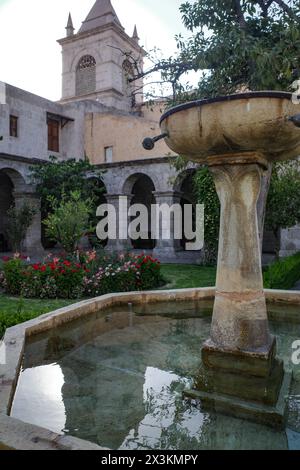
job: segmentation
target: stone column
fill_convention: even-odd
[[[203,369],[199,377],[197,388],[204,403],[211,404],[226,412],[240,416],[250,416],[255,420],[269,422],[282,427],[284,420],[284,401],[280,401],[280,408],[275,408],[280,393],[284,374],[283,363],[276,358],[276,339],[270,335],[268,321],[261,266],[261,256],[257,212],[257,202],[260,192],[263,172],[267,165],[263,158],[255,154],[246,154],[239,156],[210,157],[210,167],[221,204],[221,212],[216,292],[211,329],[210,339],[206,341],[202,349]],[[236,397],[245,400],[237,405]]]
[[[174,238],[174,216],[170,213],[169,217],[162,217],[162,214],[159,215],[159,219],[152,214],[152,223],[155,227],[155,221],[154,219],[159,220],[159,226],[156,231],[157,235],[156,245],[153,253],[157,258],[166,259],[175,257],[177,252],[182,250],[179,238],[178,240]],[[172,191],[167,191],[163,192],[154,192],[155,199],[156,205],[167,204],[170,209],[174,204],[179,204],[184,193]]]
[[[128,235],[128,224],[129,226],[128,210],[130,206],[131,200],[133,196],[130,194],[125,195],[117,194],[107,194],[106,196],[107,204],[111,204],[115,209],[117,217],[116,220],[116,229],[117,239],[109,239],[106,248],[107,251],[112,252],[125,252],[133,250],[131,241]],[[120,235],[120,225],[122,225],[122,232]]]
[[[41,242],[41,203],[40,199],[38,195],[34,193],[20,192],[16,193],[15,191],[14,195],[15,205],[16,209],[20,209],[25,203],[34,208],[36,212],[33,218],[33,222],[27,231],[26,237],[23,244],[23,249],[26,254],[33,255],[42,256],[44,252],[44,249]]]
[[[265,298],[264,294],[261,264],[261,256],[257,215],[257,202],[260,192],[263,169],[259,164],[241,164],[237,165],[211,166],[211,170],[221,204],[221,215],[216,289],[217,289],[211,333],[211,339],[216,346],[231,350],[269,351],[272,342],[269,332]]]

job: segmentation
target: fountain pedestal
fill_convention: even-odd
[[[240,399],[237,416],[241,416],[241,407],[244,399],[244,411],[256,421],[269,421],[276,426],[283,426],[285,406],[277,407],[281,392],[284,374],[283,363],[276,358],[276,339],[270,335],[263,284],[257,214],[257,202],[260,192],[263,172],[267,167],[267,163],[260,154],[247,153],[233,156],[229,154],[210,158],[210,166],[221,205],[221,216],[216,294],[211,329],[211,335],[202,348],[202,357],[203,367],[195,388],[204,394],[197,397],[202,399],[203,403],[218,409],[222,405],[224,409],[233,414],[236,407],[236,398]]]

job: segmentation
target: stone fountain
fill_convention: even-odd
[[[258,228],[257,203],[261,188],[262,177],[270,162],[295,158],[300,154],[300,130],[298,124],[297,107],[292,103],[291,94],[283,92],[253,92],[191,102],[172,108],[163,115],[160,122],[163,137],[170,149],[194,162],[207,164],[212,174],[221,205],[221,215],[216,292],[210,337],[205,343],[202,349],[203,368],[194,389],[186,392],[189,397],[200,399],[202,405],[224,413],[256,421],[277,427],[283,427],[286,407],[286,396],[289,390],[291,378],[284,370],[283,363],[276,356],[276,338],[272,337],[269,330],[261,266],[261,254]],[[143,141],[145,148],[151,148],[160,137]]]

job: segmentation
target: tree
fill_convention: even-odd
[[[300,0],[285,1],[279,0],[203,0],[183,3],[180,8],[184,24],[193,35],[187,40],[177,35],[178,56],[157,63],[145,73],[161,70],[163,80],[170,80],[174,95],[167,105],[177,104],[188,100],[206,98],[249,90],[292,90],[294,80],[300,76]],[[209,185],[210,178],[207,171],[200,170],[194,181],[200,186],[196,191],[199,196],[199,202],[204,202],[205,196],[201,196],[201,190],[208,191],[206,226],[206,246],[209,251],[205,254],[213,257],[216,246],[218,230],[217,225],[209,226],[207,217],[217,223],[215,203],[210,212],[212,200],[216,203],[213,187]],[[259,231],[262,244],[266,202],[272,169],[271,165],[262,182],[262,189],[258,204]],[[202,71],[202,76],[197,88],[184,88],[179,79],[189,70]]]
[[[102,180],[103,171],[98,170],[86,160],[78,160],[72,159],[64,161],[58,161],[56,157],[52,156],[47,164],[43,163],[31,167],[32,182],[36,185],[37,192],[41,198],[41,206],[42,220],[46,219],[49,213],[53,212],[54,202],[58,204],[74,191],[79,191],[83,199],[91,202],[91,210],[89,214],[91,225],[96,225],[97,221],[96,214],[96,209],[101,200],[101,197],[104,191],[104,186]],[[44,245],[51,247],[43,232]]]
[[[92,201],[89,199],[84,200],[80,192],[78,191],[72,191],[68,196],[63,194],[60,202],[53,197],[48,199],[51,207],[51,212],[43,223],[46,227],[46,233],[49,238],[56,242],[60,243],[66,252],[72,254],[77,250],[80,239],[90,230],[89,220],[92,209]]]
[[[28,204],[26,202],[18,209],[13,206],[7,211],[7,219],[8,223],[7,228],[7,233],[14,252],[21,252],[23,243],[26,237],[27,232],[29,228],[32,223],[34,215],[36,214],[36,210]]]
[[[71,159],[64,161],[60,161],[52,155],[49,162],[36,165],[31,167],[32,182],[36,185],[36,190],[42,201],[42,211],[47,214],[51,209],[53,199],[58,202],[62,200],[66,194],[69,194],[74,191],[79,191],[84,199],[88,198],[96,202],[103,192],[103,184],[101,179],[103,172],[97,169],[86,160],[79,160]],[[88,177],[89,173],[92,177]]]
[[[266,227],[274,233],[277,242],[276,247],[277,258],[279,257],[280,243],[280,228],[289,228],[299,223],[300,221],[300,161],[289,161],[291,162],[280,163],[276,163],[273,168],[273,172],[267,201],[266,220]]]
[[[140,70],[139,62],[130,56],[133,66],[134,74],[128,81],[133,81],[160,71],[162,82],[168,81],[172,85],[173,93],[172,103],[177,103],[195,98],[207,98],[219,95],[224,95],[245,89],[256,90],[288,90],[300,73],[300,0],[199,0],[194,2],[184,2],[180,8],[184,25],[192,35],[189,39],[184,40],[181,35],[176,36],[178,52],[177,56],[156,61],[150,56],[152,64],[147,71]],[[179,79],[190,70],[202,71],[203,75],[196,89],[184,88]]]

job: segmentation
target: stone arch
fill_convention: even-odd
[[[128,195],[132,194],[132,190],[137,181],[141,178],[144,178],[149,180],[152,182],[154,189],[153,191],[157,191],[157,187],[155,179],[149,174],[148,174],[144,172],[139,172],[139,171],[135,173],[128,176],[125,181],[122,188],[122,194]]]
[[[95,92],[96,90],[96,64],[97,66],[96,60],[93,55],[85,54],[80,59],[77,64],[76,69],[76,77],[75,92],[77,96],[84,95]]]
[[[183,185],[187,185],[187,181],[190,181],[194,174],[195,174],[196,170],[195,168],[191,168],[187,169],[178,174],[174,182],[174,186],[173,187],[174,191],[178,191],[181,192],[183,188]],[[191,187],[191,191],[188,192],[192,192],[192,188]]]
[[[2,168],[0,165],[0,174],[2,171],[2,174],[6,175],[10,180],[13,186],[13,189],[15,192],[24,191],[28,186],[26,182],[25,177],[18,171],[13,168],[3,166]]]
[[[154,183],[150,176],[143,173],[135,173],[128,178],[125,182],[123,189],[123,194],[127,195],[131,195],[131,201],[130,205],[139,204],[145,205],[148,211],[148,233],[146,234],[144,239],[140,238],[139,240],[132,240],[132,245],[134,249],[143,250],[151,250],[155,248],[156,244],[155,240],[151,239],[151,230],[152,226],[151,215],[151,205],[156,203],[154,194],[156,190]]]
[[[0,171],[0,252],[8,252],[11,248],[7,232],[8,220],[7,214],[9,209],[15,204],[14,193],[16,192],[23,191],[26,184],[22,175],[15,170],[10,168],[1,168]]]
[[[97,66],[103,62],[103,61],[102,57],[97,48],[92,47],[83,47],[75,53],[71,61],[70,62],[68,70],[70,72],[76,72],[76,69],[79,62],[82,57],[86,55],[90,55],[95,58]]]

